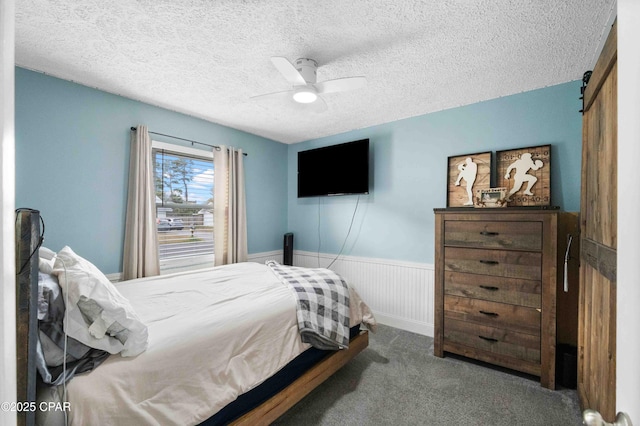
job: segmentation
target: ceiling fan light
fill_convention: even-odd
[[[312,90],[308,88],[304,87],[295,91],[293,98],[296,102],[301,103],[311,103],[317,100],[317,94]]]

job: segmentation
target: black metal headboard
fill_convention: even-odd
[[[36,402],[36,382],[37,374],[35,361],[38,332],[37,315],[38,293],[38,250],[42,242],[42,236],[40,232],[40,224],[41,220],[39,211],[31,209],[17,209],[16,214],[15,236],[16,240],[16,278],[17,370],[17,402]],[[33,425],[35,421],[35,411],[18,411],[18,425]]]

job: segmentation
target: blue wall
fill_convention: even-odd
[[[337,254],[345,240],[358,199],[352,196],[297,199],[296,191],[297,151],[364,138],[370,138],[372,177],[371,194],[360,196],[356,217],[342,254],[349,255],[430,263],[434,261],[434,208],[446,207],[446,192],[447,156],[551,144],[552,203],[567,211],[578,211],[580,198],[581,122],[579,94],[580,81],[560,85],[394,122],[288,146],[288,231],[294,232],[296,250]]]
[[[16,68],[16,206],[40,209],[46,222],[45,245],[56,250],[67,244],[106,273],[121,272],[122,244],[126,203],[130,127],[145,123],[151,130],[214,144],[226,144],[242,148],[250,154],[245,159],[248,213],[249,253],[256,253],[281,249],[283,232],[295,232],[295,249],[337,254],[345,240],[357,202],[357,213],[343,252],[348,255],[431,263],[434,257],[433,210],[446,205],[446,165],[448,156],[548,144],[552,145],[552,203],[568,211],[579,211],[581,144],[581,120],[578,81],[287,146],[277,142],[202,120],[23,69]],[[371,191],[370,195],[297,199],[296,194],[297,151],[369,137],[371,144]],[[167,142],[180,143],[175,140],[153,137]]]
[[[286,231],[287,171],[282,165],[287,155],[286,145],[237,130],[20,68],[16,68],[16,206],[39,209],[46,223],[45,246],[57,250],[67,245],[99,267],[105,274],[122,271],[122,258],[131,126],[146,124],[150,130],[213,144],[224,144],[241,148],[249,154],[245,159],[247,203],[248,243],[250,253],[275,250],[282,247],[282,234]],[[180,143],[175,140],[153,136],[157,140]]]

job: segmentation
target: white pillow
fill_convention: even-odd
[[[55,252],[45,247],[40,247],[38,251],[39,261],[39,271],[45,274],[52,274],[54,264],[55,260],[56,254]]]
[[[54,251],[46,247],[40,247],[38,251],[39,253],[39,257],[44,259],[51,260],[55,258],[56,254]]]
[[[53,274],[53,269],[55,261],[55,259],[51,259],[51,260],[44,258],[40,257],[39,260],[39,272],[44,274],[49,275]]]
[[[65,319],[64,328],[68,335],[91,347],[104,350],[112,354],[119,353],[123,356],[135,356],[146,350],[148,343],[148,330],[134,311],[130,303],[96,267],[88,261],[74,253],[69,247],[64,247],[56,256],[53,273],[58,276],[59,283],[68,302],[67,308],[68,314]]]

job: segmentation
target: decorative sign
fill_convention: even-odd
[[[496,182],[498,186],[508,188],[505,199],[509,206],[547,206],[551,204],[550,177],[551,145],[544,145],[535,147],[501,151],[496,152],[497,175]]]
[[[479,189],[490,189],[491,167],[491,152],[479,153],[448,157],[447,180],[448,184],[447,197],[447,207],[473,207],[475,191]]]

